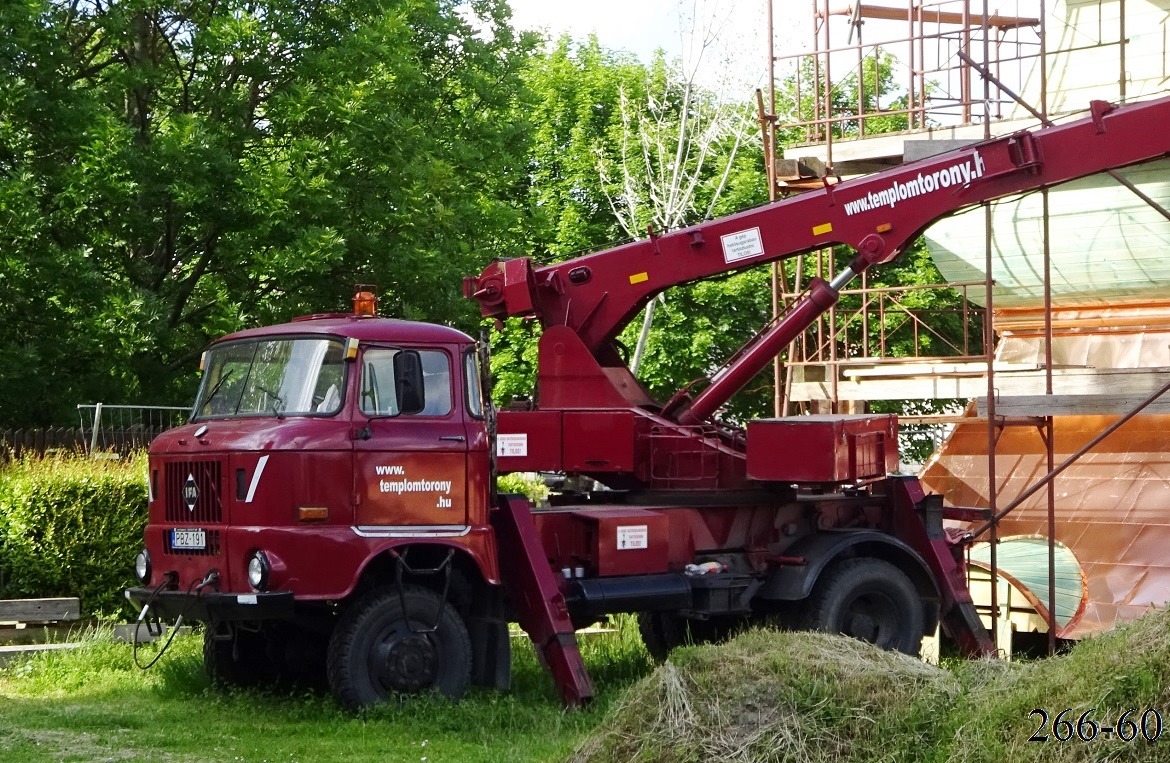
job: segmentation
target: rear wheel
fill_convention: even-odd
[[[669,612],[644,612],[638,614],[639,631],[647,651],[658,662],[664,662],[672,650],[680,646],[705,644],[722,642],[743,628],[746,621],[735,616],[715,616],[705,620],[691,619]]]
[[[468,687],[472,663],[472,651],[467,629],[458,613],[430,589],[407,585],[400,591],[395,587],[379,589],[368,594],[348,609],[337,624],[329,644],[327,667],[329,684],[338,701],[347,708],[356,709],[379,703],[394,695],[436,692],[457,700]]]
[[[890,563],[874,558],[860,558],[843,561],[830,567],[817,582],[807,604],[806,623],[810,629],[850,636],[886,649],[915,655],[920,651],[924,625],[923,605],[917,590],[907,575]]]

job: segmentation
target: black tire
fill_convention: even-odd
[[[672,650],[684,642],[685,627],[677,616],[654,612],[642,612],[637,615],[640,635],[644,645],[651,657],[658,663],[664,662]]]
[[[844,561],[832,566],[821,575],[807,603],[806,622],[809,629],[850,636],[876,645],[884,649],[915,655],[920,651],[924,628],[923,605],[919,593],[907,575],[890,563],[875,558],[859,558]]]
[[[327,653],[327,674],[330,687],[338,701],[348,709],[355,710],[382,702],[392,696],[436,692],[454,700],[462,696],[469,683],[472,664],[472,651],[469,635],[462,618],[432,590],[406,584],[400,593],[397,587],[380,588],[358,600],[343,614],[332,635]],[[436,612],[438,627],[433,633],[419,632],[436,624]]]
[[[638,614],[639,631],[646,649],[655,661],[662,663],[677,646],[696,645],[722,642],[742,628],[740,619],[728,617],[717,617],[706,620],[696,620],[680,616],[671,612],[644,612]]]

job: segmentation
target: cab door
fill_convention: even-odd
[[[363,533],[399,535],[462,532],[467,526],[467,481],[468,439],[463,409],[453,381],[458,354],[444,347],[408,348],[368,346],[361,353],[359,397],[355,419],[359,427],[355,444],[355,526]]]

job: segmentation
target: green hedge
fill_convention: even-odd
[[[141,547],[147,504],[145,457],[113,461],[58,457],[23,460],[0,466],[0,598],[80,597],[84,615],[115,615],[124,609],[123,589],[133,584],[133,558]]]

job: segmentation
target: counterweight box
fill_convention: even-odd
[[[801,483],[854,483],[882,477],[896,470],[898,465],[897,438],[897,416],[890,414],[880,415],[818,415],[751,421],[747,427],[747,476],[758,481]]]

